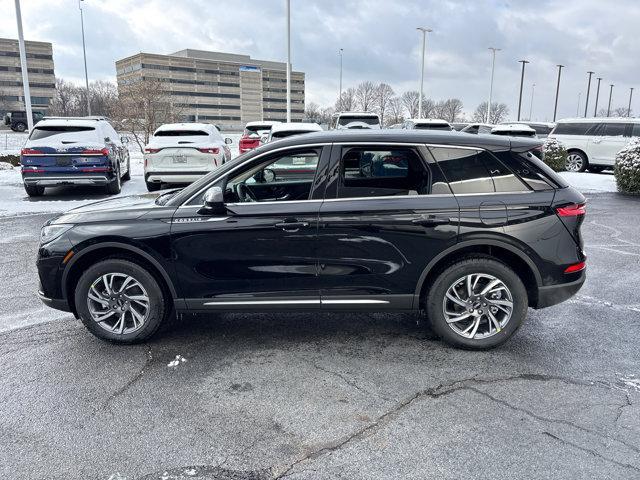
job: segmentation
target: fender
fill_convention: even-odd
[[[493,238],[478,238],[476,239],[463,241],[458,243],[442,252],[435,257],[427,264],[419,278],[416,289],[414,293],[414,307],[419,304],[421,290],[424,282],[427,276],[434,266],[441,260],[448,255],[466,247],[480,245],[485,246],[487,245],[499,247],[509,251],[517,256],[529,266],[533,273],[538,287],[542,284],[542,279],[539,270],[533,261],[521,250],[505,241]]]
[[[82,249],[78,254],[73,256],[71,260],[66,267],[62,277],[62,290],[63,298],[68,298],[66,288],[68,274],[74,264],[86,254],[92,251],[103,248],[118,248],[132,252],[141,256],[155,267],[159,271],[169,288],[171,295],[174,300],[177,298],[176,290],[170,277],[162,266],[154,257],[137,247],[129,244],[117,242],[101,242]]]

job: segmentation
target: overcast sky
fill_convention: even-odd
[[[520,76],[519,59],[528,59],[523,98],[523,118],[529,117],[532,83],[536,83],[532,118],[539,120],[552,119],[558,63],[564,64],[558,111],[559,118],[576,115],[580,91],[583,115],[588,70],[595,71],[589,110],[592,115],[595,96],[595,77],[603,77],[599,105],[606,106],[610,83],[614,83],[613,107],[628,105],[629,87],[638,86],[640,42],[640,0],[389,0],[292,0],[292,68],[306,72],[307,100],[324,106],[334,103],[338,91],[339,49],[344,48],[344,88],[366,80],[387,82],[398,92],[419,87],[420,37],[415,27],[426,26],[435,30],[428,36],[425,75],[425,95],[436,100],[452,97],[460,98],[469,112],[488,97],[490,70],[490,46],[498,47],[493,99],[508,104],[513,118],[516,114]],[[285,61],[285,0],[84,0],[89,79],[115,79],[115,60],[139,52],[170,53],[187,47],[245,54],[261,59]],[[24,37],[53,43],[56,76],[78,82],[83,78],[82,50],[78,4],[76,0],[22,0]],[[0,0],[0,37],[17,38],[13,0]]]

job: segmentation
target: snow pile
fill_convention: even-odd
[[[628,145],[616,154],[615,166],[614,171],[617,183],[618,190],[623,193],[640,194],[640,138],[634,138]]]
[[[6,162],[0,161],[0,170],[12,170],[13,168],[13,167],[10,163]]]
[[[187,362],[187,359],[180,355],[176,355],[176,357],[170,362],[166,365],[170,368],[175,368],[181,364]]]

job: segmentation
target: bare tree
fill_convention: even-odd
[[[628,107],[618,107],[611,110],[609,116],[612,117],[627,117]],[[607,117],[607,108],[601,108],[596,115],[599,117]],[[633,111],[632,109],[629,116],[633,117]]]
[[[395,96],[390,99],[389,104],[388,113],[387,120],[388,118],[387,124],[391,125],[394,124],[402,123],[404,116],[404,109],[401,97]]]
[[[118,99],[118,92],[116,84],[108,81],[99,80],[91,83],[89,88],[90,92],[90,101],[92,114],[102,116],[111,116],[115,108],[116,103]]]
[[[330,125],[333,115],[335,111],[333,107],[331,107],[321,108],[319,118],[318,116],[319,121],[318,123],[326,125]]]
[[[305,119],[312,122],[316,122],[319,120],[317,120],[320,115],[320,109],[319,105],[313,102],[308,102],[305,106]]]
[[[342,96],[336,101],[335,110],[339,112],[353,111],[355,107],[356,101],[356,90],[353,88],[349,88],[342,92]]]
[[[80,91],[80,88],[69,82],[68,82],[61,78],[56,78],[56,90],[49,110],[49,114],[59,116],[79,116],[83,114],[81,107],[81,103],[83,96]]]
[[[371,81],[366,81],[359,84],[356,90],[356,103],[357,107],[360,111],[367,112],[372,111],[375,104],[375,95],[376,87]]]
[[[402,94],[402,103],[404,107],[408,114],[409,118],[416,118],[418,114],[419,100],[419,91],[407,91]]]
[[[391,100],[395,93],[390,85],[385,83],[381,83],[375,87],[374,96],[374,103],[377,111],[380,116],[380,121],[382,125],[384,125],[385,115],[389,109]]]
[[[438,113],[438,117],[451,123],[455,122],[459,117],[462,113],[463,109],[463,104],[461,100],[457,99],[448,99],[437,103],[436,110]]]
[[[509,110],[506,104],[502,103],[492,102],[490,119],[487,122],[487,102],[486,101],[478,105],[472,117],[474,122],[483,123],[497,124],[505,120],[509,114]]]
[[[135,83],[119,86],[119,97],[114,109],[113,117],[118,121],[120,129],[131,133],[142,152],[150,137],[157,127],[163,124],[177,121],[181,114],[181,107],[172,103],[170,96],[166,93],[162,81],[153,79],[147,79]]]

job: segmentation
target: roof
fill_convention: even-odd
[[[35,128],[50,126],[57,126],[64,125],[71,126],[92,127],[94,128],[98,126],[97,121],[106,119],[102,118],[98,118],[66,117],[46,117],[36,123]]]
[[[536,135],[536,131],[531,127],[525,124],[520,124],[515,123],[511,124],[503,124],[492,127],[492,132],[514,132],[514,131],[531,133]]]
[[[440,125],[451,125],[446,120],[440,119],[414,119],[412,118],[407,120],[416,124],[435,125],[435,124]]]
[[[514,122],[510,121],[506,121],[504,122],[500,122],[500,125],[514,124],[515,123],[523,125],[534,126],[543,126],[551,128],[553,128],[556,124],[552,122],[527,121],[522,121]]]
[[[494,151],[502,151],[516,148],[529,149],[541,145],[541,141],[533,138],[522,138],[494,135],[471,135],[455,131],[383,129],[359,129],[357,130],[333,130],[309,133],[288,137],[277,142],[269,143],[260,148],[261,152],[267,149],[316,143],[371,142],[405,143],[414,144],[431,144],[476,147]]]
[[[254,126],[273,126],[273,125],[281,123],[282,122],[276,121],[249,121],[251,122],[247,122],[245,126],[247,127]]]
[[[205,123],[187,122],[183,123],[178,123],[164,124],[157,128],[156,131],[171,130],[186,130],[201,129],[209,131],[216,128],[214,125]]]
[[[378,114],[374,112],[361,112],[351,111],[347,111],[345,112],[337,112],[333,114],[334,117],[343,116],[350,116],[369,117],[374,117],[379,118]]]
[[[557,123],[640,123],[640,118],[628,117],[593,117],[591,118],[570,118],[558,120]]]
[[[322,127],[316,123],[295,123],[293,122],[289,123],[278,123],[272,126],[271,133],[286,131],[294,131],[307,130],[311,132],[322,131]]]

